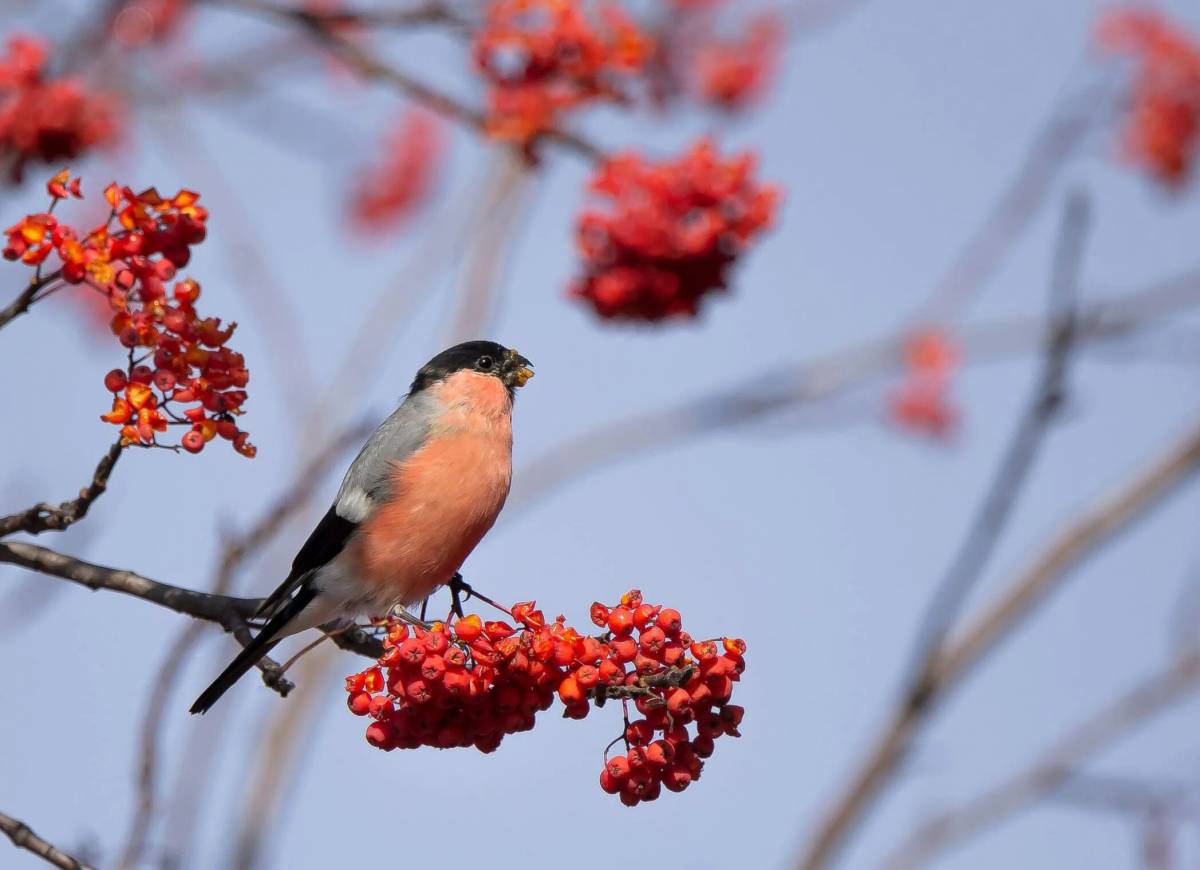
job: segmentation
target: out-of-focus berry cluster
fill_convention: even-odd
[[[890,414],[895,423],[909,430],[934,437],[946,437],[953,432],[959,422],[959,414],[950,397],[952,378],[958,364],[958,350],[948,336],[940,330],[928,329],[915,333],[908,338],[904,348],[905,378],[892,394],[890,402]]]
[[[679,611],[645,603],[639,591],[633,589],[614,607],[593,603],[590,617],[604,632],[598,636],[585,635],[566,624],[562,616],[549,623],[533,602],[519,603],[507,611],[517,626],[470,615],[453,622],[412,627],[409,621],[392,616],[386,623],[385,652],[376,665],[347,678],[348,706],[353,713],[373,718],[365,736],[372,745],[386,750],[427,746],[442,748],[473,746],[484,752],[494,751],[507,734],[532,729],[537,713],[550,707],[556,694],[564,706],[563,717],[580,719],[609,702],[620,703],[625,713],[620,737],[626,752],[606,758],[600,787],[631,805],[658,797],[662,788],[679,792],[698,778],[720,735],[738,735],[743,709],[728,702],[744,668],[745,643],[735,639],[695,641],[683,628]],[[630,704],[641,717],[630,722]]]
[[[1200,42],[1181,27],[1155,11],[1139,9],[1113,12],[1103,18],[1098,29],[1098,38],[1102,46],[1111,52],[1129,55],[1136,59],[1137,66],[1132,87],[1124,136],[1126,153],[1131,161],[1142,166],[1161,182],[1171,187],[1180,187],[1187,181],[1200,149]]]
[[[696,86],[700,99],[727,112],[746,109],[759,99],[773,80],[783,46],[784,29],[780,20],[774,15],[765,14],[751,18],[744,33],[739,37],[713,37],[698,47],[695,64]]]
[[[648,321],[695,316],[706,293],[727,288],[727,270],[771,222],[779,197],[777,189],[754,180],[755,158],[748,153],[722,160],[712,143],[705,138],[675,162],[653,163],[629,152],[602,163],[591,180],[590,189],[611,203],[606,210],[585,210],[578,223],[578,243],[584,260],[582,276],[574,283],[570,294],[589,303],[600,317]]]
[[[591,17],[579,3],[562,0],[496,0],[489,5],[485,23],[473,45],[477,67],[489,84],[488,133],[502,139],[526,144],[557,125],[561,113],[595,100],[624,100],[623,79],[641,69],[652,50],[651,42],[616,3],[606,3]]]
[[[72,78],[50,79],[46,72],[48,53],[44,42],[29,37],[11,36],[7,42],[5,55],[0,56],[0,162],[12,182],[21,182],[26,166],[32,161],[51,163],[73,159],[89,148],[111,142],[116,137],[117,129],[114,105],[110,97],[88,92],[81,82]]]
[[[405,114],[395,128],[388,134],[382,159],[376,166],[359,173],[352,202],[352,213],[357,225],[367,230],[380,231],[393,228],[415,213],[426,200],[434,183],[444,147],[441,125],[435,116],[424,110],[411,110]]]
[[[111,310],[110,331],[128,351],[126,369],[114,369],[104,377],[105,388],[114,394],[111,410],[100,418],[119,427],[125,444],[167,447],[158,437],[172,426],[186,427],[179,444],[189,452],[198,452],[217,435],[230,441],[238,452],[251,458],[257,451],[235,422],[245,402],[249,374],[242,354],[225,347],[237,324],[223,325],[218,318],[201,318],[195,308],[201,285],[189,278],[173,282],[177,269],[190,262],[191,248],[205,239],[207,210],[198,204],[199,194],[185,190],[166,198],[152,188],[140,193],[112,184],[103,192],[111,211],[107,222],[84,234],[52,213],[59,200],[81,196],[79,181],[63,170],[46,187],[53,200],[49,211],[28,216],[7,229],[3,257],[37,267],[35,279],[47,292],[64,283],[102,294]],[[57,266],[56,272],[42,276],[48,266]]]

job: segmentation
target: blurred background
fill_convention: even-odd
[[[1200,634],[1200,493],[1186,474],[1067,572],[919,716],[906,746],[825,854],[816,845],[907,692],[928,612],[1044,379],[1048,307],[1058,258],[1061,308],[1083,318],[1060,353],[1062,401],[1037,424],[1027,470],[994,537],[994,553],[968,552],[970,582],[950,635],[995,606],[1062,531],[1194,432],[1200,403],[1200,195],[1188,171],[1200,145],[1200,12],[1185,0],[1117,9],[1099,2],[624,2],[625,11],[656,47],[640,69],[619,73],[623,99],[597,97],[556,117],[583,142],[491,135],[452,107],[499,112],[477,60],[490,4],[315,3],[298,17],[286,3],[2,0],[0,35],[26,34],[48,45],[47,76],[75,76],[88,94],[109,94],[112,127],[72,159],[32,160],[0,187],[2,225],[46,208],[45,180],[69,163],[87,198],[55,213],[97,223],[104,184],[199,191],[210,231],[184,271],[202,283],[204,312],[234,321],[251,376],[244,427],[260,451],[252,461],[217,443],[197,455],[130,449],[84,523],[39,544],[189,588],[267,595],[328,503],[363,433],[394,408],[420,364],[457,339],[486,337],[520,348],[538,372],[515,406],[514,486],[506,512],[463,569],[468,581],[500,601],[529,600],[584,625],[589,604],[633,588],[680,610],[689,630],[746,638],[748,667],[734,698],[747,709],[740,740],[722,739],[695,787],[630,810],[596,787],[603,748],[620,724],[612,709],[576,723],[549,713],[495,751],[376,751],[345,708],[341,680],[364,661],[325,644],[291,670],[298,688],[284,701],[250,677],[203,719],[185,709],[237,647],[220,629],[133,599],[0,565],[0,808],[95,867],[327,867],[358,861],[484,861],[496,867],[609,866],[616,860],[683,867],[1185,867],[1200,863],[1200,676],[1192,656]],[[754,154],[753,181],[779,189],[772,223],[736,252],[728,287],[665,319],[620,318],[568,293],[584,268],[577,225],[598,151],[673,161],[707,135],[723,156]],[[6,326],[0,336],[2,513],[74,496],[114,437],[103,374],[126,359],[85,287],[67,287]],[[221,573],[229,549],[283,498],[287,522]],[[1192,90],[1155,116],[1149,68]],[[1037,765],[1055,781],[972,802]],[[29,281],[29,265],[0,263],[0,304]],[[31,854],[0,848],[0,867],[37,866]],[[1110,711],[1093,746],[1074,731]],[[451,97],[451,107],[412,87],[415,79]]]

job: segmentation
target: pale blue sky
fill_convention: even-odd
[[[1037,361],[1027,358],[969,368],[956,387],[966,426],[951,446],[932,445],[882,425],[883,384],[873,384],[827,410],[723,432],[595,470],[503,522],[468,561],[467,576],[499,599],[532,598],[582,624],[590,602],[634,586],[680,609],[689,628],[746,637],[749,667],[736,699],[748,709],[741,741],[722,741],[696,787],[631,812],[596,786],[602,748],[618,727],[612,710],[575,723],[549,716],[487,758],[471,752],[376,752],[341,703],[340,676],[360,667],[348,656],[323,683],[296,690],[324,695],[322,714],[269,850],[271,868],[336,866],[348,860],[421,861],[478,850],[495,867],[610,867],[616,851],[642,866],[784,867],[831,800],[893,701],[922,606],[959,540],[1029,389]],[[789,51],[778,86],[758,114],[734,123],[686,112],[656,123],[603,110],[585,125],[598,143],[675,153],[700,131],[761,153],[761,173],[786,191],[778,224],[700,321],[656,329],[601,325],[562,296],[575,264],[572,233],[587,167],[569,155],[549,158],[509,259],[493,338],[519,347],[538,367],[516,410],[516,465],[520,468],[569,435],[883,333],[912,312],[1004,189],[1056,99],[1089,81],[1087,34],[1102,4],[1085,0],[948,3],[870,3]],[[393,333],[380,363],[352,373],[362,412],[382,417],[444,337],[461,268],[446,275],[421,223],[392,242],[369,246],[340,234],[341,202],[361,155],[369,155],[397,109],[394,95],[301,69],[240,97],[174,102],[139,118],[132,157],[77,166],[94,191],[115,172],[134,186],[196,187],[212,212],[211,235],[188,268],[203,284],[206,311],[240,321],[237,344],[254,370],[247,423],[261,454],[250,463],[223,449],[193,457],[141,451],[125,457],[83,535],[46,536],[42,543],[183,585],[202,585],[212,572],[218,527],[247,523],[287,484],[306,431],[302,417],[277,391],[259,314],[246,297],[261,287],[234,214],[242,210],[303,322],[285,367],[302,360],[324,385],[377,288],[402,276],[422,288],[423,304]],[[1081,571],[952,698],[920,742],[913,765],[845,854],[845,867],[872,867],[924,815],[1016,769],[1067,727],[1167,660],[1171,617],[1196,573],[1200,494],[1193,485]],[[61,590],[31,626],[0,639],[0,807],[64,846],[94,840],[106,867],[121,843],[133,804],[137,733],[150,681],[183,618],[129,599],[72,588]],[[1138,342],[1081,353],[1071,369],[1069,410],[1049,438],[1021,507],[972,603],[982,604],[1058,524],[1153,454],[1194,419],[1200,401],[1194,316],[1172,323],[1171,342]],[[1113,160],[1114,138],[1099,134],[1065,170],[1029,230],[984,290],[969,319],[1042,311],[1056,227],[1067,190],[1087,189],[1096,213],[1082,274],[1086,298],[1133,288],[1196,266],[1200,195],[1167,196]],[[101,375],[121,357],[115,347],[88,340],[61,296],[0,334],[0,382],[8,409],[0,447],[10,459],[1,511],[73,493],[108,443]],[[223,867],[265,714],[285,704],[250,678],[232,694],[218,754],[186,758],[180,747],[215,720],[189,718],[185,708],[234,646],[212,629],[171,694],[164,729],[167,783],[184,767],[212,767],[217,780],[185,867]],[[1139,828],[1127,819],[1045,804],[946,857],[938,867],[982,869],[1136,867]],[[1200,759],[1192,701],[1096,760],[1097,770],[1197,781]],[[454,42],[422,37],[391,50],[397,61],[476,98]],[[223,53],[270,29],[226,12],[203,10],[192,45]],[[441,202],[470,200],[484,157],[470,134],[457,133]],[[241,580],[244,594],[266,594],[308,529],[298,525]],[[61,37],[54,11],[12,0],[18,22]],[[0,221],[40,207],[39,191],[0,192]],[[1200,32],[1200,13],[1186,0],[1163,4]],[[319,113],[320,122],[287,123],[292,102]],[[1187,863],[1200,861],[1195,828],[1180,840]],[[0,868],[36,865],[0,847]],[[24,273],[4,263],[0,281],[15,289]],[[17,570],[2,571],[0,591],[27,582]]]

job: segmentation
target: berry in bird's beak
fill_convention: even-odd
[[[509,350],[506,358],[505,373],[505,379],[508,384],[515,388],[523,387],[529,379],[533,377],[534,373],[531,369],[532,363],[514,350]]]

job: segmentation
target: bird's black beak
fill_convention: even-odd
[[[511,388],[523,387],[527,381],[533,377],[534,373],[531,369],[532,363],[526,358],[510,348],[506,356],[504,370],[504,381]]]

